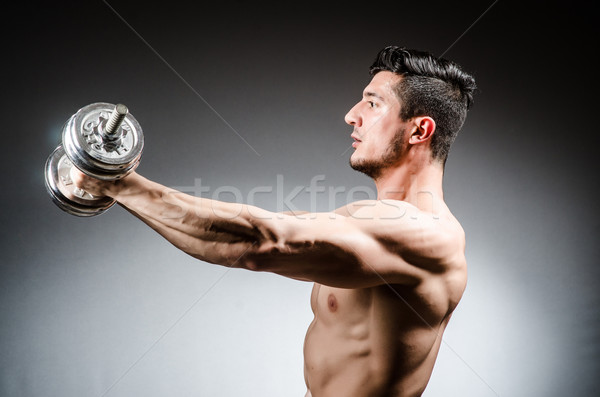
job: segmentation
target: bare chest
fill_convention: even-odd
[[[339,323],[350,324],[360,322],[371,309],[373,300],[373,292],[369,289],[344,289],[336,288],[315,284],[311,297],[311,306],[316,318],[326,323]]]

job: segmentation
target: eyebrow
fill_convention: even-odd
[[[366,97],[374,97],[382,101],[385,101],[385,99],[380,95],[374,92],[370,91],[367,91],[362,94]]]

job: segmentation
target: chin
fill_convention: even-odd
[[[382,169],[381,165],[374,162],[370,162],[363,158],[355,158],[352,155],[349,162],[351,168],[368,176],[372,178],[372,179],[376,179],[381,173],[381,169]]]
[[[366,162],[370,161],[362,154],[359,154],[359,153],[356,149],[352,154],[349,159],[350,164],[358,164]]]
[[[356,155],[356,153],[355,153],[350,157],[349,161],[349,165],[354,169],[362,167],[361,166],[365,161],[365,159]]]

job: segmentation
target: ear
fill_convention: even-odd
[[[413,130],[410,137],[409,142],[411,144],[418,144],[424,142],[428,140],[433,136],[436,126],[435,121],[431,117],[427,116],[420,116],[413,119]]]

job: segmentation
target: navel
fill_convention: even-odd
[[[328,307],[331,312],[335,312],[337,310],[338,306],[338,302],[333,293],[330,293],[328,297]]]

